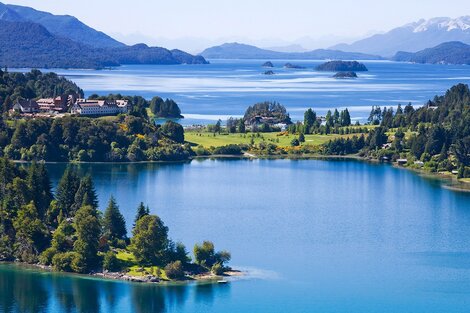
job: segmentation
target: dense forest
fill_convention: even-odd
[[[184,279],[186,275],[210,271],[216,274],[221,274],[227,269],[226,264],[230,259],[230,253],[225,251],[215,252],[213,243],[208,241],[194,246],[194,262],[193,264],[183,243],[175,243],[168,236],[168,228],[158,216],[150,214],[150,210],[141,203],[137,208],[131,238],[128,237],[126,223],[115,200],[111,197],[103,214],[98,209],[98,199],[91,176],[80,177],[74,168],[70,167],[66,169],[53,194],[50,180],[45,165],[33,163],[26,168],[17,166],[5,158],[0,158],[0,261],[17,261],[34,264],[39,263],[61,271],[84,273],[106,270],[111,272],[128,271],[134,266],[140,268],[156,266],[159,272],[150,273],[158,278],[165,276],[169,279]],[[132,256],[132,260],[120,258],[118,254]]]
[[[325,145],[325,153],[330,154],[339,154],[360,153],[365,156],[386,160],[395,160],[399,158],[405,158],[411,166],[415,166],[414,161],[420,161],[429,171],[449,171],[458,170],[458,177],[470,177],[470,91],[468,85],[458,84],[447,91],[445,95],[436,97],[421,108],[415,110],[410,103],[403,108],[399,105],[395,112],[392,108],[372,107],[368,123],[379,126],[370,132],[361,148],[361,145],[353,147],[352,140],[337,139]]]
[[[181,125],[170,121],[160,126],[148,121],[147,119],[130,115],[121,115],[116,119],[110,120],[68,116],[54,119],[42,118],[7,121],[0,120],[0,153],[12,160],[21,160],[30,161],[34,160],[57,161],[111,161],[115,162],[130,161],[174,161],[187,160],[193,153],[189,145],[184,145],[184,131]]]
[[[31,72],[26,73],[10,72],[0,69],[0,110],[3,112],[7,112],[12,105],[12,103],[18,99],[25,99],[46,98],[58,96],[64,94],[77,94],[83,97],[83,90],[79,88],[76,84],[54,73],[43,73],[38,70],[31,70]]]
[[[0,156],[5,156],[13,160],[75,161],[111,161],[115,162],[130,161],[175,161],[186,160],[194,154],[189,145],[184,145],[184,131],[181,125],[170,121],[162,125],[156,125],[148,116],[148,110],[156,117],[177,118],[181,117],[181,112],[177,104],[171,99],[164,100],[155,96],[151,101],[139,96],[125,96],[118,94],[111,94],[107,96],[91,95],[90,99],[106,99],[110,100],[125,99],[129,101],[130,107],[128,114],[119,116],[114,119],[102,119],[68,116],[53,119],[44,117],[32,118],[23,118],[8,114],[14,102],[20,99],[33,99],[74,93],[83,98],[83,91],[74,83],[54,73],[43,73],[37,69],[26,74],[0,70],[0,112],[4,114],[0,115]]]

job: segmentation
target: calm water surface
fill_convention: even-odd
[[[327,161],[247,160],[223,161],[205,160],[185,164],[79,165],[80,172],[93,174],[102,209],[110,195],[115,195],[130,227],[139,201],[149,204],[152,212],[160,215],[170,229],[170,236],[190,246],[205,239],[214,240],[216,247],[231,250],[233,257],[232,266],[248,270],[248,278],[225,285],[193,285],[165,287],[96,280],[61,274],[41,273],[34,270],[6,265],[0,265],[0,312],[297,312],[427,312],[467,312],[470,305],[470,194],[454,192],[442,187],[439,181],[422,178],[406,170],[354,161]],[[54,182],[59,180],[65,165],[48,165]]]
[[[145,65],[128,65],[109,70],[54,70],[76,82],[85,92],[87,96],[93,93],[104,94],[112,93],[135,94],[150,98],[156,95],[172,98],[177,101],[186,117],[182,124],[209,123],[220,118],[224,120],[229,116],[242,116],[248,106],[260,101],[278,101],[285,105],[294,120],[303,119],[303,114],[310,106],[322,115],[329,109],[349,107],[354,119],[365,120],[368,116],[372,105],[393,106],[410,102],[416,105],[421,105],[435,96],[443,93],[453,85],[470,82],[470,67],[457,65],[433,65],[413,64],[384,61],[363,61],[370,71],[357,74],[359,79],[349,80],[340,80],[332,78],[334,73],[316,72],[313,68],[324,61],[280,60],[273,61],[276,75],[270,76],[262,75],[267,70],[260,65],[267,60],[212,60],[210,65],[175,65],[171,66]],[[307,67],[303,70],[284,69],[283,66],[287,61]]]

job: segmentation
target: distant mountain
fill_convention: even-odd
[[[237,43],[226,43],[222,45],[209,48],[203,51],[200,55],[209,59],[287,59],[308,59],[313,60],[336,59],[359,59],[364,60],[381,59],[380,56],[358,53],[353,53],[336,50],[327,50],[321,49],[305,52],[291,52],[293,53],[280,52],[264,49],[249,45]]]
[[[98,48],[124,47],[125,45],[102,32],[96,30],[86,25],[73,16],[65,15],[54,15],[50,13],[39,11],[29,7],[14,5],[0,3],[0,20],[18,22],[32,22],[37,23],[45,27],[51,34],[70,39],[77,42]]]
[[[268,47],[264,49],[278,52],[292,53],[293,51],[294,53],[299,52],[307,52],[308,50],[298,44],[292,44],[290,45],[282,46]]]
[[[393,59],[399,61],[419,63],[442,64],[466,64],[470,65],[470,45],[465,44],[461,42],[447,42],[432,48],[425,49],[421,51],[415,53],[405,52],[398,52]]]
[[[177,50],[170,51],[166,49],[157,47],[149,47],[145,45],[125,46],[113,48],[94,48],[84,44],[76,42],[70,39],[51,34],[45,27],[37,23],[29,22],[0,20],[0,66],[15,67],[56,68],[99,68],[124,64],[173,64],[192,63],[203,64],[208,62],[201,56],[193,56],[187,53]],[[3,11],[6,15],[12,13]]]
[[[454,19],[445,17],[434,18],[429,20],[423,20],[400,27],[383,34],[377,34],[350,44],[339,44],[330,48],[335,49],[374,54],[389,57],[394,55],[399,51],[404,51],[415,52],[438,45],[445,42],[456,41],[460,41],[464,43],[470,44],[470,16],[465,16]]]

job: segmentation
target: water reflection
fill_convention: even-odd
[[[190,294],[194,295],[195,302],[210,305],[216,297],[216,289],[220,289],[223,295],[231,289],[228,285],[220,286],[212,284],[168,285],[169,286],[128,283],[116,281],[107,281],[63,274],[43,272],[10,264],[0,264],[0,312],[29,312],[33,313],[40,312],[81,312],[86,313],[109,312],[135,312],[140,313],[178,311],[184,306]]]

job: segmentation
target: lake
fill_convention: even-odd
[[[144,96],[149,99],[155,95],[176,99],[186,118],[180,122],[186,125],[214,123],[220,118],[225,121],[229,116],[242,116],[249,105],[262,101],[277,101],[286,106],[294,121],[302,119],[306,109],[311,107],[324,116],[328,109],[349,107],[353,120],[365,121],[373,105],[396,107],[399,103],[421,105],[436,95],[440,95],[456,83],[470,83],[470,67],[459,65],[438,65],[402,63],[386,61],[363,61],[368,68],[369,72],[359,72],[357,80],[333,79],[334,72],[316,72],[313,68],[325,61],[305,61],[273,60],[275,75],[269,76],[263,74],[267,69],[260,66],[267,60],[211,60],[211,65],[128,65],[108,70],[52,70],[75,81],[85,92],[86,96],[95,93],[102,94],[115,93]],[[288,62],[304,66],[304,70],[286,69],[282,66]]]
[[[152,213],[158,214],[170,229],[170,236],[185,243],[190,250],[194,244],[210,238],[219,249],[232,251],[232,267],[247,270],[247,277],[224,285],[153,286],[85,278],[73,275],[50,273],[9,265],[0,265],[0,312],[298,312],[346,313],[379,312],[442,313],[467,312],[470,305],[470,194],[451,191],[443,187],[441,181],[423,178],[409,171],[388,166],[357,161],[227,160],[206,160],[180,164],[79,164],[80,172],[93,175],[100,200],[100,207],[104,208],[109,197],[114,194],[130,228],[139,201],[149,204]],[[55,185],[66,166],[62,164],[49,164],[48,168]]]

